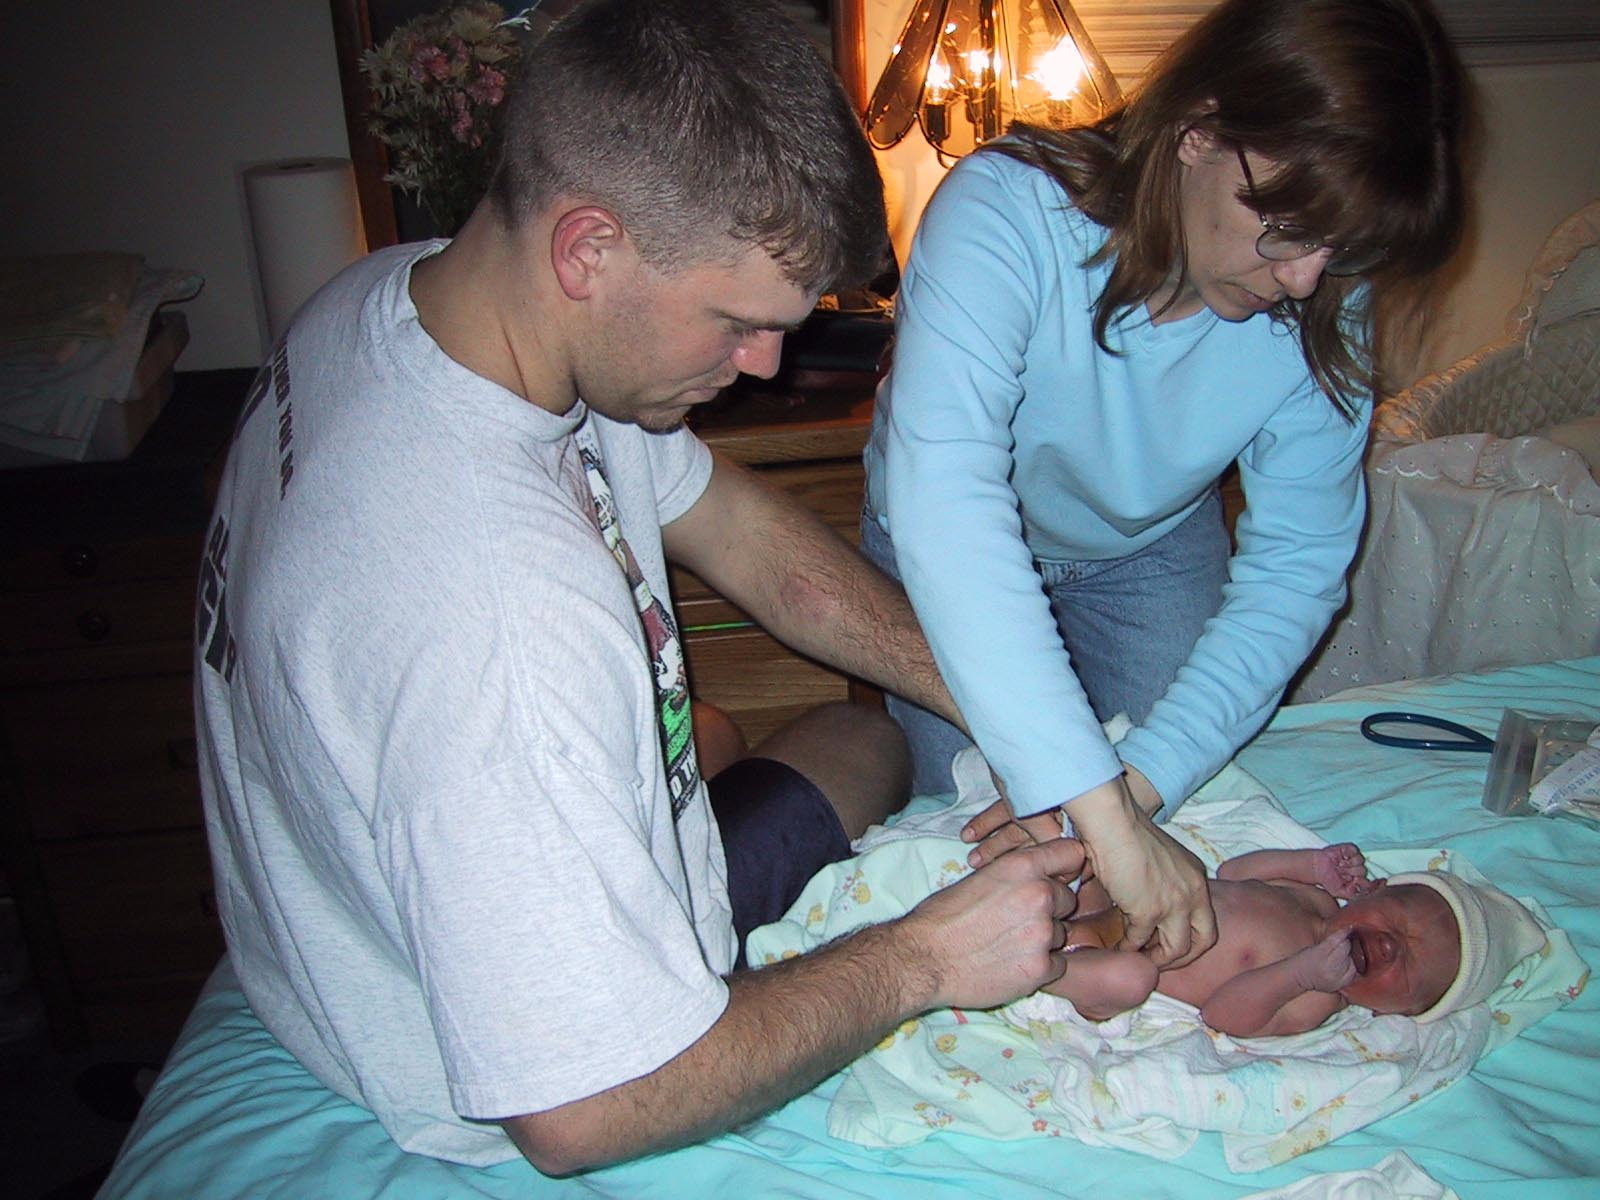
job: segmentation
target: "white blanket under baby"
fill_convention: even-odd
[[[1435,1093],[1466,1073],[1477,1059],[1576,995],[1588,970],[1537,902],[1522,898],[1548,931],[1545,949],[1523,961],[1487,1003],[1430,1024],[1349,1007],[1316,1030],[1296,1036],[1236,1040],[1206,1029],[1194,1007],[1159,994],[1135,1011],[1099,1024],[1083,1020],[1065,1000],[1040,993],[994,1011],[939,1010],[907,1022],[850,1068],[830,1107],[827,1126],[832,1135],[875,1147],[905,1145],[944,1129],[1000,1139],[1063,1136],[1166,1158],[1183,1154],[1203,1131],[1218,1131],[1229,1168],[1247,1173],[1287,1160]],[[933,891],[965,875],[968,846],[955,836],[964,821],[996,798],[985,763],[969,749],[957,760],[955,801],[867,832],[854,857],[818,873],[782,921],[751,932],[748,959],[758,965],[802,953],[861,926],[901,915]],[[1320,846],[1323,840],[1291,818],[1258,780],[1231,764],[1179,810],[1168,829],[1213,869],[1224,859],[1258,848]],[[1445,851],[1384,851],[1363,847],[1374,875],[1438,868],[1483,881],[1471,865]]]

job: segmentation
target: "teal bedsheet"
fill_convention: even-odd
[[[1600,987],[1593,987],[1479,1063],[1467,1078],[1427,1101],[1282,1166],[1242,1177],[1227,1170],[1215,1134],[1173,1162],[1068,1141],[1004,1143],[945,1133],[899,1151],[874,1150],[830,1138],[824,1122],[838,1076],[759,1122],[703,1145],[570,1179],[547,1179],[519,1161],[483,1170],[401,1153],[366,1111],[331,1094],[306,1073],[253,1018],[224,962],[202,997],[101,1193],[102,1200],[144,1197],[268,1198],[601,1197],[883,1197],[913,1200],[966,1197],[1120,1196],[1204,1200],[1241,1197],[1321,1173],[1371,1167],[1392,1151],[1404,1150],[1428,1173],[1469,1200],[1552,1200],[1600,1196]],[[1447,846],[1459,851],[1506,891],[1538,898],[1588,963],[1600,962],[1600,828],[1573,820],[1494,817],[1479,804],[1487,755],[1389,749],[1363,741],[1355,730],[1361,717],[1379,708],[1401,708],[1449,717],[1493,735],[1504,707],[1600,718],[1600,657],[1474,675],[1373,686],[1284,710],[1240,756],[1240,764],[1271,788],[1295,818],[1330,840],[1354,840],[1369,848]]]

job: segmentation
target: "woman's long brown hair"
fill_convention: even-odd
[[[1061,132],[1019,124],[987,148],[1037,166],[1055,178],[1077,208],[1110,232],[1091,263],[1113,262],[1095,309],[1095,337],[1105,350],[1111,321],[1154,295],[1188,267],[1179,206],[1179,145],[1190,130],[1200,130],[1220,145],[1248,150],[1274,164],[1270,176],[1256,182],[1259,207],[1335,242],[1383,244],[1388,256],[1367,277],[1374,291],[1433,272],[1449,257],[1460,237],[1464,205],[1460,160],[1466,95],[1463,71],[1433,9],[1423,0],[1224,0],[1165,53],[1126,105],[1094,125]],[[1369,342],[1371,291],[1349,305],[1363,278],[1324,276],[1311,298],[1278,302],[1271,315],[1298,331],[1308,368],[1322,391],[1347,415],[1374,384]]]

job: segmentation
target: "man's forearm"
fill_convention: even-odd
[[[507,1131],[530,1162],[548,1174],[564,1174],[696,1142],[757,1117],[802,1092],[868,1049],[899,1021],[932,1005],[936,988],[921,954],[915,953],[904,921],[867,929],[806,956],[730,977],[730,1001],[722,1016],[696,1043],[649,1075],[551,1111],[505,1121]]]
[[[867,561],[832,530],[818,522],[818,541],[805,543],[789,564],[788,573],[763,624],[777,637],[795,649],[906,698],[964,728],[963,721],[939,673],[915,613],[901,586]]]
[[[686,515],[663,530],[669,553],[743,608],[772,635],[802,653],[903,696],[961,725],[959,714],[937,670],[925,638],[902,588],[870,563],[810,510],[741,467],[719,459],[705,495]]]
[[[1057,979],[1065,966],[1062,920],[1075,909],[1076,897],[1066,881],[1083,869],[1083,847],[1072,838],[1016,852],[930,895],[905,917],[860,931],[798,958],[732,977],[729,1006],[700,1040],[649,1075],[548,1112],[508,1119],[503,1124],[527,1159],[547,1173],[564,1173],[688,1143],[738,1125],[789,1099],[870,1048],[888,1030],[905,1018],[935,1007],[995,1007]]]

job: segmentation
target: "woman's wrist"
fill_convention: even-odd
[[[1078,795],[1064,804],[1063,809],[1080,837],[1091,841],[1096,832],[1112,827],[1124,827],[1136,821],[1139,810],[1123,776],[1119,775]]]
[[[1163,798],[1146,777],[1136,766],[1125,765],[1125,780],[1127,788],[1134,801],[1145,814],[1153,818],[1160,812],[1164,805]]]

